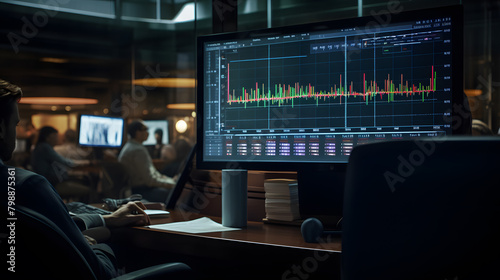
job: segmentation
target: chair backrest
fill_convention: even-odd
[[[34,275],[38,278],[49,279],[96,279],[96,277],[85,259],[79,251],[64,233],[60,230],[58,226],[44,216],[28,208],[21,206],[17,206],[15,214],[16,219],[15,236],[15,256],[16,272],[9,276],[9,279],[32,279]]]
[[[103,194],[105,197],[114,198],[122,198],[126,196],[126,192],[129,187],[129,178],[130,176],[126,170],[125,166],[119,162],[103,162],[102,165],[103,170],[101,182],[102,182]]]
[[[369,279],[486,279],[488,274],[493,272],[497,274],[495,265],[499,264],[500,234],[498,218],[500,214],[500,138],[462,137],[376,143],[357,146],[352,152],[346,174],[342,244],[342,280]]]

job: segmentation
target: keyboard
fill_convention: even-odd
[[[90,205],[80,202],[71,202],[66,204],[67,207],[69,211],[70,215],[89,214],[99,214],[104,215],[111,214],[112,212]]]

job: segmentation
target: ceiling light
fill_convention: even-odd
[[[54,63],[59,63],[57,64],[67,63],[68,61],[68,59],[58,58],[48,57],[44,57],[39,60],[43,62]]]
[[[95,99],[85,98],[62,97],[61,97],[22,97],[19,103],[24,104],[50,105],[86,105],[97,104],[99,100]]]
[[[168,109],[188,110],[195,110],[195,104],[193,103],[178,103],[174,104],[169,104],[165,107]]]
[[[182,7],[180,11],[173,20],[173,21],[177,23],[180,22],[194,21],[195,19],[195,4],[193,3],[187,3]]]
[[[195,86],[195,82],[196,80],[192,78],[151,78],[147,79],[139,79],[133,80],[133,85],[137,85],[150,87],[154,88],[158,87],[171,88],[194,88]]]

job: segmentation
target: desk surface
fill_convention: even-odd
[[[138,227],[134,230],[155,231],[161,233],[169,233],[179,235],[189,235],[208,238],[221,239],[237,242],[247,242],[266,245],[292,247],[299,249],[312,250],[318,250],[341,253],[341,242],[340,238],[327,237],[323,238],[325,242],[317,243],[306,243],[301,236],[300,227],[295,226],[272,224],[265,224],[261,222],[253,222],[249,221],[246,228],[241,230],[195,234],[153,229],[145,227]],[[171,211],[170,218],[156,218],[152,219],[152,224],[158,224],[192,220],[205,216],[190,212],[178,211]],[[223,220],[219,217],[208,217],[220,224]]]
[[[175,256],[192,266],[202,270],[205,274],[223,270],[228,280],[236,276],[240,277],[242,270],[255,276],[264,273],[278,277],[282,277],[288,273],[294,274],[293,266],[308,268],[314,267],[314,273],[321,276],[309,279],[321,279],[326,275],[331,279],[337,279],[339,274],[341,242],[340,238],[326,237],[325,242],[317,243],[305,243],[301,235],[300,227],[294,226],[271,224],[265,224],[261,222],[248,222],[247,227],[241,230],[195,234],[152,229],[146,227],[124,228],[117,229],[114,233],[114,242],[130,245],[139,250],[135,253],[154,258],[171,257]],[[170,218],[153,218],[151,223],[156,224],[192,220],[204,216],[194,213],[176,210],[171,212]],[[217,222],[221,222],[221,217],[208,217]],[[166,258],[165,261],[173,261]]]

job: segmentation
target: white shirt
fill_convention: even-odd
[[[133,187],[145,186],[152,187],[160,187],[171,188],[175,185],[175,181],[173,179],[162,174],[154,167],[152,160],[146,148],[140,143],[131,138],[124,146],[118,157],[118,161],[124,165],[130,177],[130,186]]]

